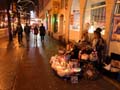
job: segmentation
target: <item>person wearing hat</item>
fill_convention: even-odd
[[[102,64],[103,60],[103,56],[105,55],[104,51],[105,53],[105,40],[102,38],[101,33],[102,29],[101,28],[97,28],[94,32],[94,37],[92,43],[92,45],[93,49],[97,51],[98,58],[98,62],[96,63],[100,66],[97,66],[100,68]]]

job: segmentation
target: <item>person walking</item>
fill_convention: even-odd
[[[35,25],[34,30],[34,40],[36,40],[37,41],[38,29],[37,25]]]
[[[23,29],[20,23],[19,22],[16,28],[16,30],[18,34],[18,40],[19,44],[22,44],[23,33]]]
[[[30,35],[30,31],[31,27],[26,23],[26,27],[25,25],[24,30],[26,37],[26,41],[29,41]]]
[[[46,33],[45,28],[43,25],[44,24],[41,24],[40,29],[40,33],[41,41],[43,42],[44,41],[44,37]]]

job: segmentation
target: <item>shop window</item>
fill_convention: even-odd
[[[55,14],[53,16],[53,28],[55,34],[58,30],[58,16],[59,15]]]
[[[105,27],[106,13],[106,4],[104,0],[96,1],[88,0],[86,7],[85,16],[84,24],[88,23],[91,25],[89,26],[91,27],[87,28],[89,33],[93,33],[96,28],[99,27],[103,29],[102,33],[103,35],[105,31]],[[86,29],[85,26],[84,28]]]
[[[103,32],[102,33],[104,34],[105,25],[104,27],[106,16],[106,11],[105,2],[101,2],[96,4],[91,5],[91,21],[97,23],[97,26],[95,27],[99,27],[103,29]]]
[[[91,10],[91,21],[100,22],[105,22],[105,7],[99,7],[101,8],[96,8]]]

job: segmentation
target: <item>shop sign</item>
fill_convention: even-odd
[[[79,10],[73,10],[73,27],[71,28],[79,30],[80,28],[80,14]]]
[[[113,26],[112,37],[112,41],[119,41],[120,43],[120,15],[115,15],[114,17]]]
[[[73,12],[70,16],[70,29],[72,30],[79,31],[80,27],[80,14],[79,10],[73,10]]]

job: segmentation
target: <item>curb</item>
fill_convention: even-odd
[[[116,81],[105,76],[103,76],[103,80],[104,79],[109,82],[113,85],[119,89],[117,90],[120,90],[120,83]]]

